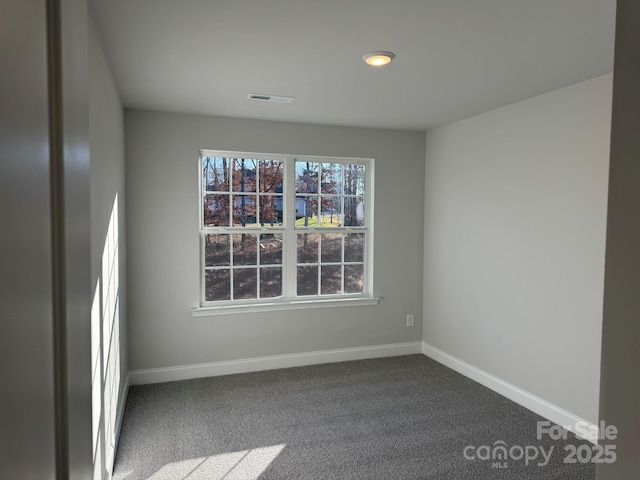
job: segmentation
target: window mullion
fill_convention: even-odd
[[[318,257],[317,280],[317,286],[318,284],[316,295],[321,295],[322,289],[322,279],[321,274],[323,261],[322,256],[323,238],[322,233],[321,229],[318,233]],[[320,225],[320,218],[318,215],[318,225]]]
[[[366,167],[364,200],[365,204],[364,233],[364,246],[363,269],[364,274],[363,281],[363,293],[371,295],[373,294],[371,281],[373,273],[373,234],[374,188],[373,176],[374,160]]]
[[[285,160],[284,179],[284,195],[283,200],[285,231],[283,258],[283,296],[286,298],[292,298],[296,296],[296,282],[297,244],[297,233],[295,227],[296,217],[295,206],[296,208],[295,177],[295,158],[288,158]]]
[[[345,257],[346,239],[346,235],[343,231],[341,241],[341,266],[340,264],[341,272],[341,288],[340,293],[344,295],[345,279]]]
[[[261,250],[260,252],[261,244],[262,232],[259,232],[256,236],[256,243],[257,241],[256,250],[256,283],[257,281],[256,288],[256,298],[259,299],[261,298],[261,276],[260,278],[261,270]]]
[[[229,233],[230,257],[230,263],[229,267],[230,277],[230,288],[229,297],[232,302],[234,299],[234,287],[233,289],[234,283],[234,242],[235,240],[233,234]]]
[[[205,299],[206,297],[205,287],[206,277],[206,271],[205,264],[206,266],[205,257],[205,237],[206,233],[201,230],[200,235],[200,266],[201,264],[200,273],[200,299]],[[201,214],[201,223],[203,217]],[[204,202],[200,201],[201,205]]]
[[[260,170],[261,162],[264,162],[264,160],[256,160],[256,169],[255,176],[256,180],[255,187],[255,210],[256,226],[262,225],[261,220],[260,207],[261,203],[260,192],[260,187],[261,179]],[[259,247],[259,241],[257,246]],[[259,249],[258,250],[258,256],[259,254]]]

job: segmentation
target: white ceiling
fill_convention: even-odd
[[[92,12],[126,107],[177,112],[326,124],[420,130],[444,124],[613,71],[615,0],[92,0]],[[366,65],[360,57],[373,50],[390,50],[398,55],[392,64],[380,70]],[[291,105],[247,100],[248,93],[262,93],[297,97]]]

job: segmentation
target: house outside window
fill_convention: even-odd
[[[301,300],[308,302],[336,299],[367,298],[372,295],[371,266],[372,251],[373,159],[307,157],[203,150],[200,156],[200,183],[201,307],[263,304],[279,304]]]

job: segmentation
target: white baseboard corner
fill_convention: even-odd
[[[593,443],[597,443],[597,433],[598,427],[594,424],[520,388],[476,367],[423,342],[422,347],[423,354],[461,374],[477,382],[552,422],[565,428],[580,437]],[[590,432],[588,436],[581,435],[581,432]]]
[[[190,365],[162,368],[131,371],[130,376],[131,385],[139,385],[224,375],[277,369],[346,361],[416,354],[422,353],[422,342],[411,342],[407,343],[390,344],[300,353],[279,355]]]

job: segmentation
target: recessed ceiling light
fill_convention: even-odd
[[[369,65],[374,66],[383,66],[389,64],[396,56],[394,53],[386,51],[377,51],[368,53],[363,56],[363,60]]]

